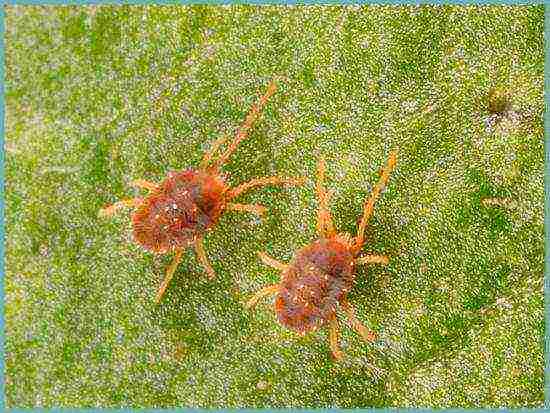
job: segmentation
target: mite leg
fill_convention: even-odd
[[[271,257],[265,253],[259,251],[258,255],[262,262],[267,265],[279,270],[282,271],[286,270],[288,267],[288,265],[281,262]]]
[[[208,278],[213,279],[215,278],[215,273],[207,257],[204,249],[203,240],[202,238],[198,238],[195,242],[194,244],[196,253],[199,260],[205,269],[207,273]]]
[[[158,190],[158,185],[142,179],[131,181],[129,185],[133,187],[147,189],[147,190],[152,191]]]
[[[177,249],[172,262],[168,268],[164,279],[157,293],[156,298],[156,303],[159,304],[165,291],[173,276],[177,267],[181,261],[184,249]]]
[[[254,179],[250,181],[240,185],[235,188],[231,189],[228,194],[228,198],[234,198],[242,194],[255,187],[258,187],[270,185],[284,184],[297,185],[302,185],[306,181],[302,178],[293,178],[271,177],[261,178]]]
[[[226,138],[223,136],[214,141],[214,142],[209,150],[205,152],[205,153],[201,162],[199,166],[199,169],[205,170],[212,159],[214,155],[221,145],[225,142]]]
[[[332,353],[333,357],[338,361],[343,358],[343,354],[339,346],[339,326],[338,321],[334,313],[330,320],[330,330],[329,334],[330,346]]]
[[[377,264],[388,265],[389,261],[389,259],[387,256],[383,255],[369,254],[370,255],[365,255],[357,258],[356,261],[357,264],[370,264],[368,263]]]
[[[98,215],[101,217],[109,217],[113,215],[118,210],[127,207],[131,208],[132,207],[137,207],[142,203],[142,198],[134,198],[132,199],[125,199],[117,202],[111,205],[105,207],[100,210]]]
[[[242,204],[230,203],[227,205],[227,209],[233,211],[246,212],[250,212],[254,213],[259,216],[263,216],[267,209],[263,206],[254,204]]]
[[[246,117],[245,120],[238,130],[234,139],[229,146],[225,153],[223,153],[213,165],[212,168],[217,169],[227,161],[231,155],[236,149],[240,142],[246,138],[250,129],[252,128],[253,124],[259,117],[264,107],[268,100],[276,91],[276,85],[274,81],[271,81],[265,94],[260,98],[259,102],[253,105]]]
[[[246,307],[249,309],[255,306],[259,300],[266,296],[273,295],[277,293],[279,289],[279,285],[278,284],[274,284],[263,288],[256,293],[254,295],[246,304]]]
[[[364,205],[363,215],[360,222],[358,232],[355,243],[354,250],[359,252],[364,242],[364,231],[373,211],[374,205],[388,181],[391,173],[395,168],[397,160],[397,152],[393,150],[390,154],[388,161],[381,174],[379,181],[373,190],[370,197]]]
[[[496,206],[508,208],[512,209],[516,207],[516,202],[512,199],[508,197],[497,198],[493,197],[489,197],[487,198],[483,198],[480,200],[482,205],[487,206]]]
[[[328,202],[331,194],[325,190],[324,185],[325,161],[321,159],[318,165],[318,173],[317,177],[316,190],[319,206],[317,216],[317,231],[320,236],[326,238],[333,236],[336,232],[330,212],[328,208]]]
[[[345,298],[341,303],[343,308],[347,315],[349,321],[355,331],[367,342],[373,342],[376,338],[376,334],[372,331],[368,329],[357,319],[355,315],[355,311],[353,307]]]

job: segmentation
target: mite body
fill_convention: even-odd
[[[281,278],[279,283],[264,288],[254,295],[247,304],[249,308],[253,306],[264,296],[275,295],[275,309],[279,322],[284,326],[300,334],[305,334],[316,330],[326,325],[330,327],[330,345],[333,356],[337,359],[342,359],[342,353],[339,347],[337,310],[340,306],[345,312],[353,328],[367,341],[373,341],[376,335],[367,329],[355,316],[355,311],[346,298],[354,283],[356,265],[369,263],[388,264],[387,256],[373,254],[358,256],[364,244],[364,232],[374,206],[395,167],[397,159],[396,152],[392,152],[386,166],[382,171],[380,180],[365,204],[363,213],[356,238],[336,232],[328,207],[329,193],[325,191],[323,183],[325,167],[323,160],[319,162],[317,185],[317,196],[320,204],[317,216],[317,230],[319,238],[295,253],[293,258],[289,264],[282,263],[264,253],[258,254],[264,263],[281,271]]]
[[[273,177],[253,179],[232,189],[222,178],[220,167],[226,162],[242,140],[246,138],[254,122],[259,116],[268,99],[273,95],[276,89],[275,83],[271,82],[266,92],[252,108],[232,141],[217,159],[213,160],[214,155],[225,142],[225,138],[218,139],[204,156],[198,169],[189,169],[178,172],[171,172],[159,185],[141,179],[131,182],[132,186],[148,190],[148,196],[123,200],[102,209],[99,215],[111,217],[119,208],[130,207],[137,208],[132,215],[133,235],[135,241],[145,249],[156,254],[175,252],[175,256],[158,291],[156,301],[160,301],[182,257],[185,248],[194,247],[197,257],[204,267],[209,277],[213,278],[215,274],[206,256],[203,245],[204,235],[215,226],[225,211],[240,211],[251,212],[261,216],[266,211],[262,205],[233,203],[233,199],[253,188],[267,185],[284,184],[296,185],[303,183],[303,179]]]
[[[214,176],[202,171],[187,170],[182,172],[171,172],[163,182],[145,198],[132,217],[134,239],[147,250],[156,253],[165,253],[180,248],[185,248],[191,245],[217,223],[227,204],[226,194],[230,188],[218,176]]]
[[[316,241],[298,251],[289,266],[281,273],[281,280],[275,302],[276,312],[280,323],[299,333],[304,333],[312,331],[321,326],[335,311],[338,303],[352,286],[354,278],[353,263],[353,256],[344,241],[335,237],[328,239],[324,238]]]

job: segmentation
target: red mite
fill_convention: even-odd
[[[337,234],[328,207],[329,193],[325,191],[323,182],[325,167],[324,161],[320,160],[318,168],[317,195],[320,204],[317,216],[317,231],[320,238],[296,252],[290,264],[282,263],[264,253],[258,253],[264,263],[281,271],[281,279],[279,283],[264,288],[255,294],[247,303],[247,307],[252,308],[263,296],[275,295],[275,309],[279,322],[284,326],[302,335],[316,330],[326,324],[330,326],[330,345],[333,356],[339,361],[343,356],[339,346],[339,329],[336,311],[339,304],[343,308],[353,328],[367,341],[373,341],[377,335],[370,331],[356,318],[354,309],[348,301],[347,295],[353,285],[355,277],[355,264],[375,263],[387,265],[389,261],[387,256],[373,254],[358,256],[365,240],[364,234],[367,223],[373,211],[374,206],[396,165],[397,153],[392,151],[386,166],[382,171],[380,180],[365,204],[362,218],[360,222],[357,237],[353,238],[348,234]]]
[[[132,215],[134,240],[145,249],[157,254],[175,252],[175,256],[157,293],[156,302],[160,301],[182,257],[184,249],[194,245],[197,256],[210,278],[214,278],[215,274],[207,258],[203,245],[204,234],[216,225],[220,217],[226,210],[251,212],[261,216],[266,211],[264,206],[253,204],[244,204],[232,203],[233,199],[255,187],[276,184],[302,184],[304,179],[273,177],[254,179],[231,189],[224,181],[220,173],[220,168],[229,158],[241,141],[245,139],[253,124],[258,118],[267,101],[276,91],[276,84],[271,81],[266,92],[251,109],[242,125],[238,130],[234,139],[228,146],[226,150],[217,160],[213,161],[214,154],[224,142],[224,138],[218,139],[204,156],[198,170],[190,169],[179,172],[171,172],[159,185],[143,180],[132,181],[130,185],[148,190],[148,196],[122,200],[100,210],[100,216],[112,216],[119,208],[128,207],[138,208]]]

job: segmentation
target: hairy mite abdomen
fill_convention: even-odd
[[[183,172],[169,173],[167,178],[160,184],[158,190],[151,193],[143,202],[132,216],[134,239],[147,250],[157,253],[164,253],[174,249],[187,246],[217,222],[225,205],[224,194],[227,188],[220,177],[213,176],[201,171],[188,170]]]
[[[349,246],[336,239],[320,239],[298,251],[289,267],[283,274],[275,304],[279,320],[282,324],[298,332],[306,332],[314,330],[324,324],[334,312],[337,304],[352,286],[353,280],[353,256],[349,250]]]

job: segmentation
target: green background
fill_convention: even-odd
[[[46,7],[12,6],[6,8],[6,395],[8,407],[175,406],[227,407],[482,406],[541,406],[543,402],[543,20],[543,6],[515,7],[244,7]],[[162,303],[156,307],[153,299],[171,256],[153,256],[132,243],[130,223],[126,211],[107,221],[96,217],[101,206],[140,193],[127,184],[138,177],[158,183],[169,171],[198,165],[205,149],[221,134],[232,135],[273,76],[280,77],[279,88],[248,140],[244,141],[224,169],[232,187],[255,177],[277,175],[309,177],[305,187],[265,187],[242,196],[238,201],[264,204],[270,211],[262,221],[247,213],[227,213],[204,243],[218,279],[209,282],[191,251],[187,252]],[[338,229],[355,234],[362,207],[391,149],[399,148],[399,164],[371,219],[364,251],[389,255],[390,265],[360,267],[350,298],[359,318],[379,334],[378,342],[366,344],[347,326],[342,330],[343,363],[331,361],[326,328],[302,338],[277,324],[271,301],[266,299],[252,312],[243,306],[255,291],[278,280],[278,272],[261,264],[255,253],[263,250],[284,262],[315,237],[315,169],[320,155],[327,159],[327,187],[335,191],[331,206]],[[489,113],[491,88],[507,99],[506,113]],[[487,198],[498,198],[501,205],[484,205]]]

